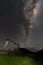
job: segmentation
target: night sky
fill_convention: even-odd
[[[17,43],[22,44],[25,42],[25,44],[23,46],[25,46],[26,45],[27,47],[32,47],[32,48],[40,49],[43,48],[43,0],[39,0],[40,2],[39,3],[40,4],[40,7],[38,9],[41,10],[38,12],[36,19],[34,21],[37,21],[33,24],[33,30],[32,33],[30,34],[30,36],[28,35],[28,31],[29,29],[27,29],[28,28],[27,21],[26,22],[24,17],[24,3],[23,3],[23,0],[0,0],[0,48],[1,48],[1,46],[6,39],[6,38],[9,38],[15,42],[17,42]],[[27,37],[28,36],[27,44],[25,41]],[[29,40],[29,37],[31,36],[31,39]],[[29,22],[29,21],[28,21]],[[27,33],[26,32],[27,32]],[[32,35],[32,36],[31,35]]]
[[[15,42],[20,43],[24,42],[25,37],[25,33],[24,26],[26,23],[26,21],[24,25],[24,4],[22,0],[0,0],[0,40],[1,44],[0,42],[0,48],[1,46],[6,39],[7,38],[9,38]]]

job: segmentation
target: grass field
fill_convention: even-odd
[[[0,55],[0,65],[40,65],[40,62],[36,59],[34,59],[30,57],[25,56],[25,57],[14,55],[1,54]]]

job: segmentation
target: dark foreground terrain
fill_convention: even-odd
[[[22,56],[11,54],[0,54],[0,65],[41,65],[41,62],[39,60],[34,57],[28,56],[30,57],[26,56]]]
[[[31,52],[31,51],[24,48],[21,48],[19,49],[19,54],[15,54],[13,53],[12,55],[10,51],[10,54],[8,53],[8,54],[0,54],[0,65],[43,65],[43,50],[40,50],[39,52],[36,53],[35,52]],[[19,55],[19,54],[21,54]]]

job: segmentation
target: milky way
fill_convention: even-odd
[[[30,39],[29,45],[27,45],[31,48],[34,48],[39,50],[43,49],[43,12],[42,14],[43,10],[43,0],[39,0],[38,4],[39,6],[38,7],[38,12],[36,18],[32,21],[34,22],[33,25],[32,34],[31,32],[32,35]],[[41,5],[39,5],[39,4],[40,4]]]

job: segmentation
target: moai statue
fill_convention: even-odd
[[[21,45],[17,44],[17,53],[20,53],[20,46]]]
[[[17,45],[18,44],[14,43],[14,50],[16,54],[17,52]]]
[[[7,45],[9,44],[10,40],[11,39],[7,38],[4,43],[4,50],[7,50]]]
[[[13,51],[14,51],[14,44],[12,40],[10,43],[10,50]]]

